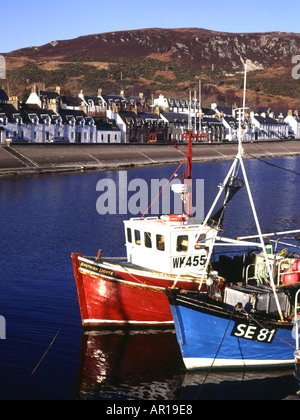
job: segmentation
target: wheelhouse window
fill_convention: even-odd
[[[127,241],[130,243],[132,243],[132,233],[130,228],[127,228]]]
[[[135,242],[137,245],[141,245],[141,235],[139,230],[135,230],[134,233],[135,238]]]
[[[176,251],[179,252],[183,252],[188,250],[188,235],[179,235],[177,238],[176,247]]]
[[[164,235],[157,234],[156,237],[156,246],[157,250],[164,251],[165,249],[165,240]]]
[[[151,233],[147,232],[144,232],[144,239],[145,247],[148,248],[152,248],[152,244]]]
[[[206,235],[201,235],[198,239],[196,243],[195,244],[195,249],[200,249],[205,248],[205,245],[204,245],[206,241]]]

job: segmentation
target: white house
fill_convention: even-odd
[[[43,91],[38,89],[36,85],[34,85],[32,89],[32,91],[28,98],[26,102],[27,105],[37,105],[39,108],[44,109],[50,109],[56,112],[58,111],[60,104],[60,86],[56,87],[56,91],[55,92],[49,91]]]
[[[265,115],[256,115],[252,110],[250,113],[250,122],[252,125],[252,130],[254,139],[272,139],[272,138],[276,139],[284,138],[288,136],[288,125],[286,122],[278,121],[275,119]]]
[[[96,139],[94,140],[98,143],[121,143],[122,135],[120,128],[117,125],[116,121],[106,118],[100,118],[95,117],[96,135]]]
[[[289,111],[287,116],[284,120],[288,125],[288,135],[294,135],[298,140],[300,137],[300,120],[299,116],[298,111],[295,112]]]
[[[81,101],[86,108],[86,113],[89,115],[93,116],[99,114],[105,114],[106,110],[106,105],[105,101],[102,97],[102,89],[98,89],[98,96],[89,96],[84,94],[82,90],[81,91],[78,96]]]

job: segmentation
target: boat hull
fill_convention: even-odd
[[[93,260],[85,258],[80,254],[72,253],[74,275],[76,281],[82,324],[86,327],[107,327],[116,326],[147,327],[175,327],[168,299],[165,293],[165,289],[172,286],[177,276],[164,276],[158,273],[130,271],[117,264],[95,264]],[[197,290],[199,283],[190,279],[185,281],[181,280],[175,286],[189,290]]]
[[[174,319],[176,332],[184,363],[188,370],[196,369],[221,368],[233,369],[238,368],[255,368],[286,367],[294,365],[294,357],[295,343],[292,333],[293,325],[277,321],[258,319],[254,322],[245,313],[238,313],[186,297],[170,291],[168,293],[172,314]]]

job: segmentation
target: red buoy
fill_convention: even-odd
[[[286,271],[285,269],[283,276],[282,275],[283,282],[285,285],[294,284],[298,282],[299,282],[299,273],[296,273],[288,269]]]

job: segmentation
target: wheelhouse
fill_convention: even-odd
[[[149,217],[144,219],[132,218],[124,222],[126,239],[127,259],[130,263],[149,269],[167,274],[186,274],[198,276],[202,275],[205,266],[209,251],[209,246],[216,234],[216,230],[207,226],[202,226],[189,219],[177,221],[164,219],[159,217]]]

